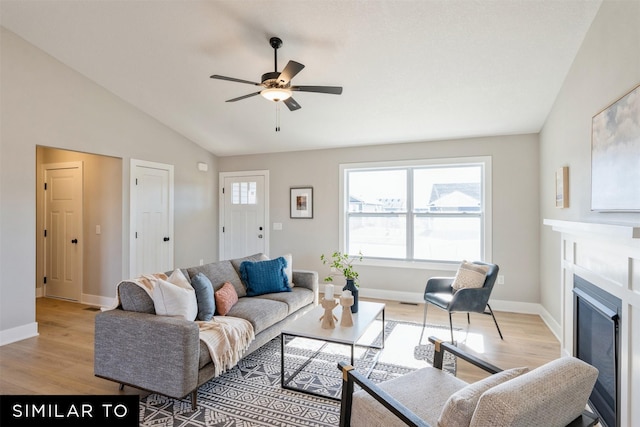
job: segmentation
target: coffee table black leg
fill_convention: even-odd
[[[384,348],[385,344],[385,308],[383,308],[382,311],[382,348]]]
[[[284,354],[285,348],[285,334],[281,334],[281,387],[284,387],[285,369],[285,360],[284,362],[285,356],[285,352]]]

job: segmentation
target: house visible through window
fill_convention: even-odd
[[[342,165],[344,184],[344,217],[342,221],[345,250],[352,255],[361,252],[367,258],[410,261],[458,262],[462,260],[483,260],[487,255],[488,242],[485,237],[489,227],[490,175],[490,158],[484,158],[439,160],[435,162],[424,161],[378,164]]]

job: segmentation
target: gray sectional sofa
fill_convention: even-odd
[[[95,346],[94,375],[120,383],[121,390],[126,385],[176,398],[184,398],[191,393],[193,409],[197,407],[197,388],[214,377],[214,367],[208,347],[200,342],[198,324],[181,318],[155,315],[154,302],[143,289],[134,283],[122,282],[118,288],[120,305],[115,309],[98,313],[95,320]],[[186,278],[190,279],[201,272],[210,280],[215,291],[229,281],[235,288],[239,298],[227,315],[246,319],[253,325],[255,338],[244,354],[249,354],[277,336],[283,328],[313,308],[318,303],[318,273],[313,271],[292,270],[293,287],[290,292],[272,293],[249,297],[239,274],[241,263],[246,260],[255,261],[266,259],[264,255],[258,254],[249,257],[212,263],[182,270]]]

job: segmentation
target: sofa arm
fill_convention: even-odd
[[[197,324],[180,318],[133,312],[116,309],[98,313],[95,319],[95,337],[94,374],[114,381],[177,398],[183,398],[198,386],[199,332]]]
[[[316,271],[304,270],[293,270],[293,282],[296,287],[303,287],[312,290],[314,293],[314,304],[318,304],[319,298],[318,293],[319,291],[318,274]]]

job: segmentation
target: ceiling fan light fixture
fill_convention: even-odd
[[[276,102],[280,101],[284,101],[292,96],[291,90],[282,88],[266,88],[259,93],[268,100]]]

